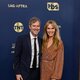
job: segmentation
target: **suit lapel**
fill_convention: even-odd
[[[27,45],[29,48],[30,54],[31,52],[31,43],[30,34],[28,32],[27,37]]]
[[[39,53],[41,53],[41,40],[38,36],[39,48]]]
[[[32,49],[31,48],[31,44],[30,33],[28,33],[26,37],[27,41],[26,39],[27,43],[26,41],[29,51],[30,51],[30,55],[31,55]],[[39,48],[39,52],[41,57],[41,49],[42,47],[41,46],[42,42],[41,44],[41,40],[38,36]]]

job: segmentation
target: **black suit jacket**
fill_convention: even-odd
[[[14,65],[14,69],[16,74],[20,74],[24,76],[28,77],[29,73],[30,73],[30,69],[31,57],[31,45],[30,34],[28,33],[27,35],[19,36],[16,42],[15,50],[15,54]],[[41,38],[38,37],[39,47],[39,54],[41,58]],[[40,61],[40,60],[39,59],[39,61]]]

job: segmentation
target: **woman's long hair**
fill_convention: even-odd
[[[53,39],[54,42],[53,43],[54,47],[57,47],[59,42],[61,39],[59,31],[59,28],[57,24],[54,20],[48,20],[45,25],[44,27],[44,31],[43,38],[42,48],[46,46],[47,44],[48,38],[47,29],[47,25],[48,27],[50,23],[55,29],[55,31]]]

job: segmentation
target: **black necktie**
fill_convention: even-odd
[[[34,38],[34,54],[33,65],[34,70],[36,67],[36,65],[37,61],[36,63],[37,59],[37,53],[36,42],[36,38]]]

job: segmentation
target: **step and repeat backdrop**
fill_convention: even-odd
[[[63,80],[78,80],[78,53],[76,53],[76,46],[77,48],[76,42],[78,45],[76,38],[78,39],[80,39],[76,37],[80,35],[76,33],[80,31],[78,29],[78,31],[76,30],[80,27],[77,24],[77,19],[79,15],[78,10],[79,9],[77,9],[79,5],[77,5],[78,3],[73,0],[0,0],[0,80],[15,80],[15,77],[13,68],[13,64],[15,44],[16,38],[20,35],[25,34],[29,31],[28,26],[29,19],[34,16],[38,17],[41,21],[41,30],[39,34],[42,38],[43,33],[43,29],[44,25],[47,20],[51,19],[55,20],[58,24],[60,29],[61,36],[64,44],[65,53],[64,58],[64,67],[63,76]],[[78,15],[77,17],[75,16]],[[78,22],[80,23],[79,20]]]
[[[74,34],[73,32],[75,46],[74,49],[75,50],[74,53],[75,51],[74,58],[74,63],[75,67],[74,65],[74,71],[76,72],[74,72],[76,76],[75,77],[77,76],[78,74],[78,76],[79,79],[76,79],[78,80],[80,80],[80,14],[79,7],[80,9],[80,2],[78,0],[76,1],[75,1],[74,5],[75,5],[74,9],[75,7],[74,16]],[[79,75],[78,73],[77,75],[77,71],[78,71]],[[75,63],[76,63],[76,64],[75,65]],[[77,80],[75,79],[77,78],[74,79]]]

